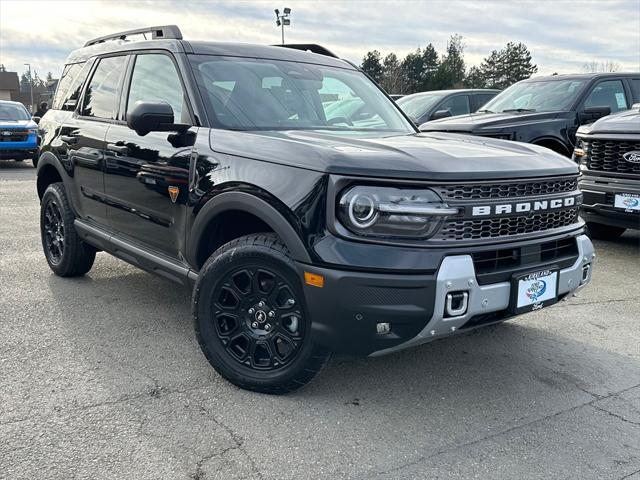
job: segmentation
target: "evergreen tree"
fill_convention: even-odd
[[[394,53],[389,53],[384,59],[383,64],[383,75],[381,85],[388,93],[404,93],[404,73],[400,62]]]
[[[437,88],[443,89],[456,88],[462,87],[465,76],[465,66],[463,54],[464,48],[462,41],[462,36],[455,34],[450,37],[447,46],[447,52],[443,57],[436,73],[436,82]]]
[[[478,66],[472,66],[467,73],[464,82],[464,86],[467,88],[486,88],[486,81],[482,71]]]
[[[402,69],[404,73],[406,85],[406,94],[415,93],[421,91],[423,84],[424,77],[423,73],[424,61],[422,50],[419,48],[414,52],[408,53],[402,63]]]
[[[383,66],[381,60],[381,56],[380,51],[374,50],[366,53],[364,57],[361,65],[361,69],[377,82],[381,81],[383,73]]]
[[[439,65],[439,56],[432,43],[429,43],[422,52],[422,70],[421,91],[427,91],[436,89],[436,75]]]

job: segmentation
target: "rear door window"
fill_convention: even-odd
[[[82,116],[106,119],[114,119],[118,100],[118,91],[125,65],[125,56],[110,57],[102,58],[96,69],[84,94],[83,104],[80,113]]]
[[[491,93],[489,94],[476,94],[476,109],[480,109],[494,97],[496,96],[496,93]]]
[[[452,116],[466,114],[470,113],[469,95],[456,95],[446,99],[437,106],[436,111],[443,110],[449,110]]]
[[[622,80],[608,80],[597,83],[590,92],[584,103],[584,107],[585,109],[593,107],[609,107],[612,113],[627,109],[629,108]]]

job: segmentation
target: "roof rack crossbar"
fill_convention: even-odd
[[[85,47],[108,41],[121,39],[123,40],[130,36],[142,34],[151,33],[153,39],[176,39],[180,40],[183,38],[179,27],[175,25],[167,25],[163,26],[156,26],[140,28],[116,33],[92,39],[86,42],[84,46]]]
[[[335,58],[340,58],[332,52],[326,48],[320,45],[314,44],[278,44],[274,46],[276,46],[306,51]]]

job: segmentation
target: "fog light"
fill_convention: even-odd
[[[377,323],[376,326],[376,330],[377,334],[386,334],[390,333],[391,328],[390,323],[386,322],[382,323]]]
[[[468,306],[468,295],[469,297],[467,290],[462,292],[456,292],[448,293],[446,296],[445,313],[445,317],[455,317],[464,315],[466,313]]]

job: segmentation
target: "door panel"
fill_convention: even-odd
[[[106,223],[106,207],[104,201],[104,183],[103,174],[105,139],[109,123],[85,120],[76,118],[70,118],[61,129],[60,139],[67,148],[69,162],[72,167],[72,174],[75,179],[71,183],[73,190],[71,194],[74,207],[81,218],[90,219],[100,223]]]
[[[143,137],[122,124],[111,125],[106,138],[105,171],[105,191],[107,199],[109,224],[117,231],[137,241],[177,258],[184,242],[184,225],[188,195],[189,169],[192,147],[187,145],[183,146],[173,146],[168,139],[174,134],[163,132],[152,132]],[[192,144],[196,133],[195,128],[185,136],[192,139],[186,143]]]

